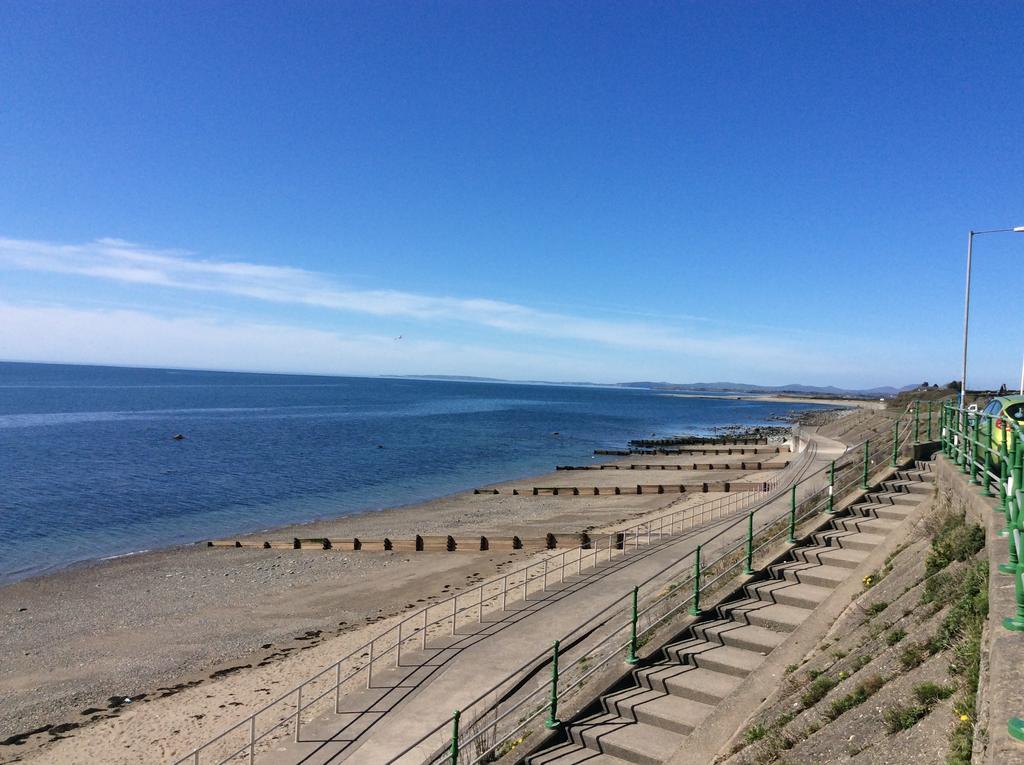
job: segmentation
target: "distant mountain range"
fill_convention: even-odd
[[[796,383],[778,386],[766,386],[751,384],[728,382],[688,383],[681,384],[662,382],[629,382],[618,384],[623,387],[646,388],[703,392],[723,392],[777,394],[804,394],[871,397],[891,396],[907,390],[913,390],[919,386],[911,385],[901,387],[885,386],[866,389],[846,389],[833,386],[810,386]]]
[[[644,381],[603,384],[587,382],[522,381],[494,378],[451,375],[403,375],[394,377],[425,380],[554,385],[616,387],[676,391],[721,393],[823,395],[839,397],[850,397],[873,398],[885,396],[892,396],[904,391],[916,389],[918,385],[909,385],[901,387],[885,386],[863,389],[846,389],[834,386],[810,386],[797,383],[777,386],[768,386],[730,382],[713,382],[679,383]]]

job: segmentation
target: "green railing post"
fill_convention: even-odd
[[[452,717],[452,730],[450,754],[450,765],[458,765],[459,753],[459,723],[461,714],[460,710],[455,710]]]
[[[754,573],[752,566],[753,548],[753,529],[754,513],[750,512],[748,516],[745,565],[743,571],[744,575],[750,575]]]
[[[861,487],[865,491],[870,488],[868,483],[869,473],[869,452],[870,440],[865,440],[864,446],[863,467]]]
[[[630,641],[627,654],[626,663],[634,665],[638,663],[637,652],[637,633],[638,611],[638,586],[634,586],[632,591]]]
[[[557,728],[561,725],[561,721],[557,717],[558,695],[558,674],[559,640],[553,641],[552,660],[552,668],[551,687],[549,705],[549,715],[544,725],[549,729],[553,729]]]
[[[914,424],[913,439],[915,444],[920,443],[919,432],[920,434],[920,402],[915,400],[914,419]]]
[[[978,428],[978,418],[974,417],[970,427],[971,434],[969,459],[970,461],[970,476],[969,483],[975,485],[979,484],[978,473],[978,468],[979,456],[978,449],[979,445]]]
[[[891,464],[894,468],[898,464],[899,448],[899,421],[898,419],[894,421],[893,438],[893,446]]]
[[[997,570],[1001,573],[1012,575],[1016,574],[1018,566],[1021,562],[1018,558],[1014,530],[1019,527],[1020,520],[1019,516],[1020,510],[1014,508],[1012,500],[1007,512],[1006,527],[998,532],[1000,536],[1009,536],[1008,555],[1008,562],[997,565]]]
[[[1003,620],[1003,626],[1007,629],[1013,631],[1024,631],[1024,567],[1018,563],[1014,570],[1015,584],[1015,611],[1014,615]],[[1020,531],[1016,530],[1011,536],[1011,545],[1014,545],[1014,536],[1019,539]]]
[[[791,503],[789,521],[788,542],[793,543],[797,541],[795,536],[796,526],[796,514],[797,502],[796,497],[797,487],[794,485],[791,490]]]
[[[1014,454],[1012,462],[1012,487],[1015,494],[1024,487],[1021,482],[1024,481],[1024,443],[1021,438],[1024,433],[1018,433],[1014,443],[1013,452]],[[1016,520],[1018,527],[1022,521],[1019,511],[1023,509],[1018,502]]]
[[[993,443],[994,420],[990,418],[983,419],[987,433],[987,445],[984,449],[984,457],[982,460],[982,496],[987,497],[992,496],[990,485],[991,481],[990,473],[992,465],[991,454]]]
[[[693,597],[693,601],[688,611],[690,615],[696,616],[700,616],[702,612],[700,606],[700,577],[701,555],[701,545],[697,544],[695,551],[694,586]]]
[[[999,496],[1000,500],[999,507],[1006,515],[1008,528],[1010,521],[1010,515],[1008,503],[1007,481],[1009,477],[1007,442],[1008,438],[1004,437],[1001,442],[998,449],[999,469]]]
[[[933,439],[933,426],[932,421],[933,415],[932,406],[932,402],[929,400],[927,404],[926,440],[930,443]]]
[[[953,420],[952,407],[946,404],[945,411],[945,419],[944,426],[947,456],[955,462],[955,452],[953,442]]]
[[[1020,489],[1023,470],[1022,465],[1022,457],[1024,457],[1024,445],[1018,435],[1014,445],[1012,463],[1012,493],[1008,491],[1007,510],[1007,528],[1009,539],[1009,551],[1008,562],[997,566],[998,571],[1005,574],[1016,575],[1022,563],[1017,553],[1016,536],[1024,527],[1024,507],[1021,502],[1024,495]],[[1007,439],[1010,432],[1008,428]]]
[[[967,455],[966,451],[967,447],[967,433],[968,423],[967,412],[961,409],[958,414],[958,423],[957,427],[958,435],[958,455],[957,460],[963,474],[968,473]]]
[[[827,504],[827,513],[831,514],[834,513],[834,497],[835,475],[835,461],[833,460],[830,465],[829,482]]]

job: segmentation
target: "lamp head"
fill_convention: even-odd
[[[1024,233],[1024,226],[1017,226],[1013,228],[1013,232],[1022,233]]]

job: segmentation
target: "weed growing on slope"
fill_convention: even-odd
[[[768,728],[761,724],[754,724],[745,732],[744,739],[747,744],[751,744],[764,738],[768,733]]]
[[[926,560],[925,573],[930,576],[945,568],[953,561],[968,561],[985,546],[985,532],[980,525],[966,523],[965,513],[948,513],[942,518],[937,532],[933,538],[931,549]]]
[[[871,662],[871,656],[865,654],[856,658],[852,663],[851,672],[857,672]]]
[[[857,685],[854,691],[838,699],[834,700],[824,715],[827,720],[831,721],[836,719],[847,711],[861,704],[877,692],[884,685],[885,681],[880,675],[872,675]]]
[[[827,675],[821,675],[812,681],[807,690],[801,697],[802,706],[807,709],[813,706],[838,684],[838,680]]]
[[[866,613],[872,616],[876,615],[884,611],[888,606],[888,602],[884,601],[879,601],[869,606],[865,609]]]
[[[906,631],[901,628],[897,628],[890,631],[886,636],[885,641],[888,646],[894,646],[906,637]]]
[[[915,697],[920,704],[930,707],[939,701],[947,698],[955,692],[956,687],[951,685],[944,685],[935,683],[930,681],[916,685],[913,690]]]
[[[893,734],[910,728],[928,714],[929,708],[922,705],[896,705],[887,709],[883,714],[883,718],[888,733]]]
[[[911,643],[901,652],[899,658],[901,666],[905,672],[920,666],[929,655],[928,645],[924,643]]]

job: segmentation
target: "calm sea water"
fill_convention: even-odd
[[[229,373],[8,363],[0,365],[0,581],[8,582],[82,561],[286,524],[421,501],[489,482],[548,471],[557,463],[587,462],[594,448],[620,446],[630,438],[656,433],[699,433],[721,424],[764,424],[772,414],[807,408],[801,405],[665,397],[650,391],[577,387]]]

